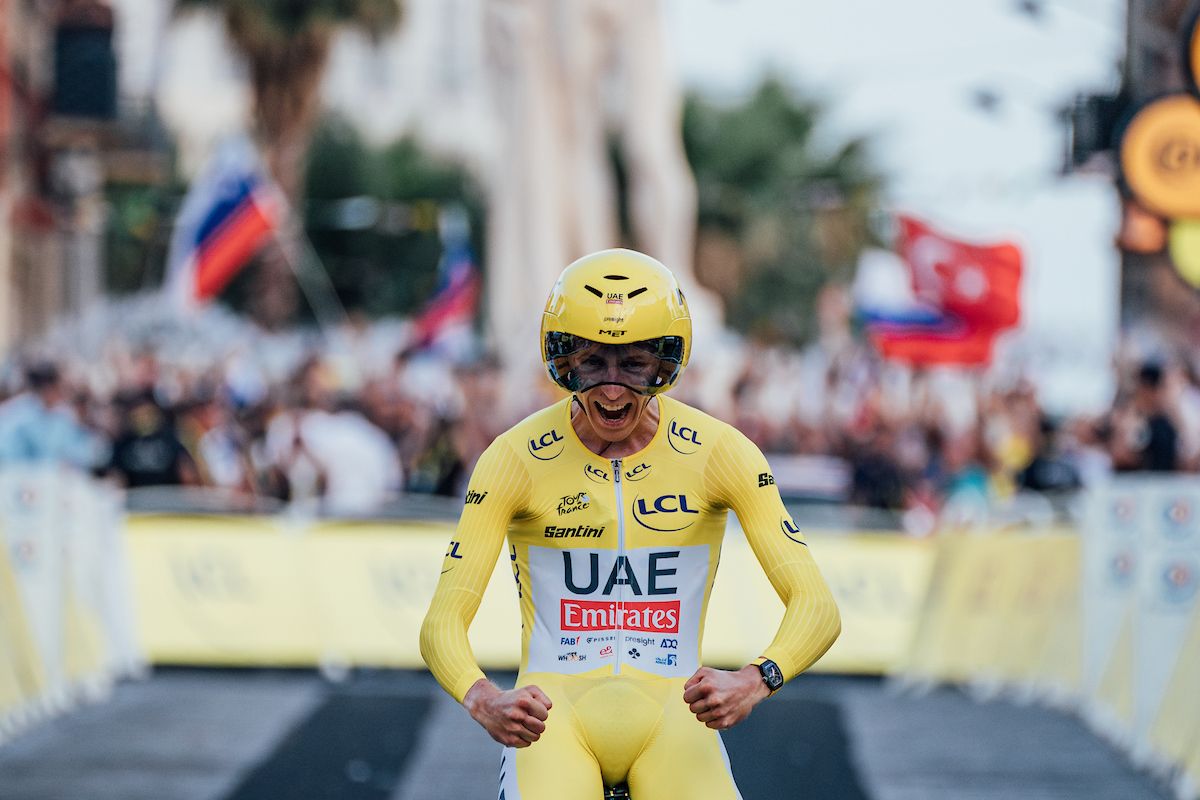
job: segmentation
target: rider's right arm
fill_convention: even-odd
[[[526,469],[504,438],[498,438],[482,455],[472,475],[460,520],[443,562],[440,579],[421,629],[420,647],[423,658],[440,685],[460,702],[474,683],[484,676],[471,649],[467,634],[496,563],[510,521],[526,508],[530,490],[530,480]]]

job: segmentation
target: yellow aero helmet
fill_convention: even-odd
[[[609,249],[580,258],[565,269],[551,291],[543,313],[541,331],[543,361],[552,380],[569,391],[578,392],[603,383],[621,384],[643,394],[656,394],[674,386],[688,361],[691,343],[691,320],[686,301],[672,273],[660,262],[644,254],[626,249]]]

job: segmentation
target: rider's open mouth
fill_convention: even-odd
[[[626,403],[622,405],[614,407],[606,407],[597,401],[593,401],[597,411],[603,421],[611,423],[618,423],[623,422],[632,408],[632,403]]]

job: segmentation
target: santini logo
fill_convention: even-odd
[[[651,530],[662,532],[677,532],[691,526],[695,520],[690,520],[683,524],[679,524],[685,518],[674,516],[678,514],[699,514],[698,510],[689,507],[687,495],[663,495],[651,501],[639,497],[635,499],[633,506],[633,516],[639,524]],[[655,515],[666,515],[670,518],[660,518]]]
[[[550,525],[545,527],[544,532],[545,538],[600,538],[603,534],[606,527],[602,526],[598,528],[586,525],[570,526],[558,526]]]
[[[467,493],[464,504],[468,504],[481,505],[488,493],[487,491],[481,493],[473,490]]]
[[[528,447],[529,453],[537,459],[545,461],[552,460],[561,454],[564,448],[562,436],[558,434],[556,428],[529,440]]]
[[[775,485],[776,482],[772,474],[768,473],[758,473],[758,487],[760,488],[772,485]]]
[[[687,426],[679,425],[676,420],[672,419],[669,424],[668,433],[668,442],[673,449],[681,454],[688,455],[696,452],[701,444],[699,440],[697,431]]]

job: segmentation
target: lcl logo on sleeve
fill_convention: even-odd
[[[678,454],[689,455],[695,453],[702,444],[696,430],[686,425],[680,425],[676,419],[671,419],[668,428],[668,443]]]
[[[546,461],[552,460],[560,455],[564,450],[563,438],[555,428],[536,437],[528,440],[528,452],[536,459]]]

